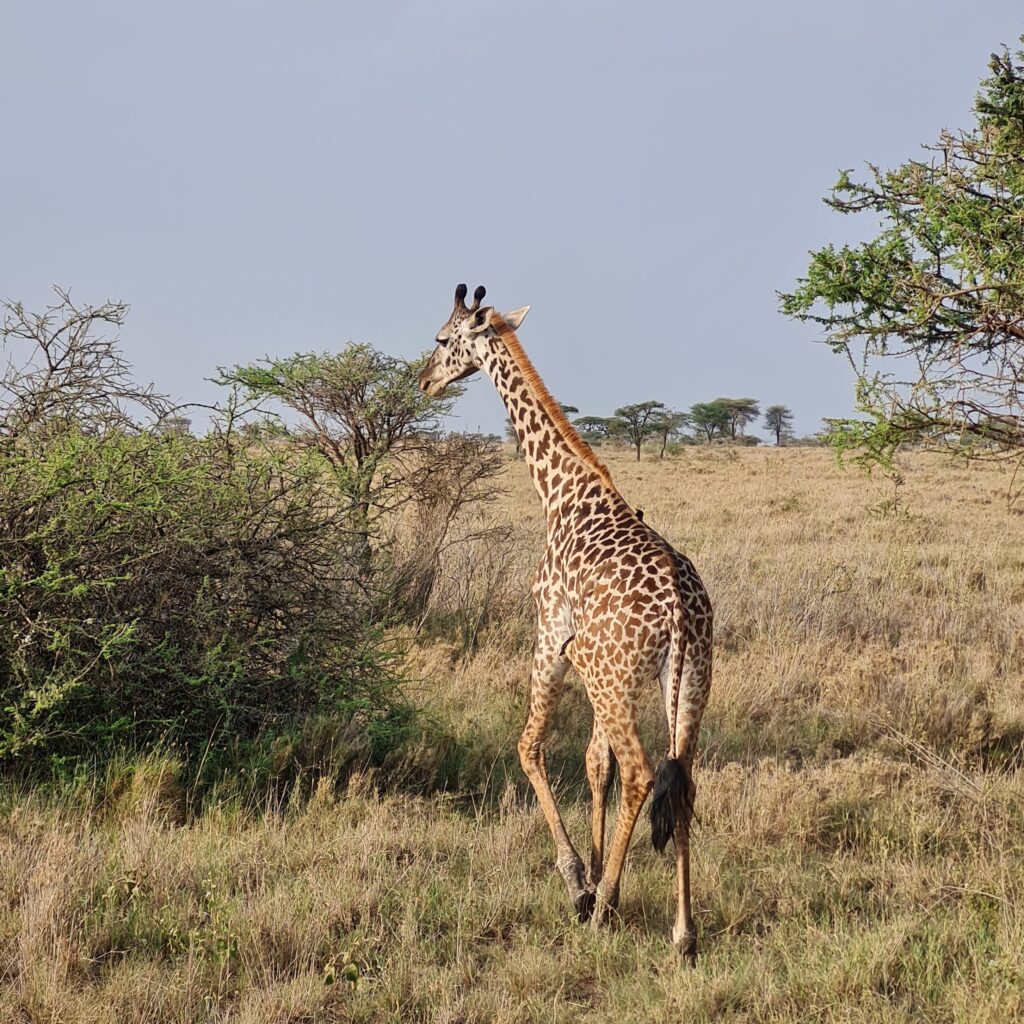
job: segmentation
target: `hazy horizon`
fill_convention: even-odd
[[[817,431],[821,417],[850,412],[853,390],[848,366],[815,341],[815,332],[778,314],[776,291],[791,288],[815,246],[867,235],[872,225],[840,217],[820,202],[841,169],[893,165],[914,156],[945,127],[964,129],[991,51],[1018,43],[1024,15],[1006,0],[986,4],[967,18],[947,0],[867,3],[856,11],[802,1],[773,8],[747,1],[687,11],[668,4],[565,3],[388,5],[182,3],[170,8],[104,0],[86,5],[43,2],[6,9],[0,76],[8,100],[2,178],[0,295],[39,310],[58,283],[83,304],[121,298],[132,306],[121,340],[139,377],[181,400],[210,402],[220,391],[204,381],[220,366],[362,340],[402,357],[426,350],[449,312],[455,283],[484,284],[499,309],[533,306],[519,335],[553,394],[587,414],[608,415],[619,405],[653,398],[679,409],[722,395],[751,396],[794,409],[798,434]],[[477,380],[457,406],[453,428],[501,432],[504,412],[489,382]]]

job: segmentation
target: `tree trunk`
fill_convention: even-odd
[[[372,566],[374,552],[372,547],[370,523],[370,504],[368,500],[359,500],[356,505],[356,531],[358,551],[358,557],[364,571],[368,572]]]

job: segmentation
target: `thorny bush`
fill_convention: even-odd
[[[61,292],[60,302],[41,315],[30,315],[17,303],[6,306],[0,402],[0,769],[34,774],[104,762],[116,751],[167,747],[194,768],[250,743],[260,745],[327,716],[356,727],[371,752],[376,737],[390,743],[408,715],[381,632],[380,597],[360,560],[363,541],[348,504],[339,500],[320,452],[288,443],[279,431],[243,422],[233,401],[202,438],[182,430],[168,402],[132,382],[114,339],[102,335],[122,322],[125,306],[79,307]]]

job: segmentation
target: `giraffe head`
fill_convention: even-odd
[[[464,283],[456,287],[454,308],[449,318],[436,335],[437,346],[419,375],[419,387],[431,397],[439,397],[450,383],[465,378],[481,368],[487,351],[497,334],[493,321],[496,315],[493,307],[479,305],[487,292],[482,285],[474,290],[473,304],[467,308],[464,301],[468,290]],[[501,319],[513,330],[518,329],[530,307],[526,306],[504,315]]]

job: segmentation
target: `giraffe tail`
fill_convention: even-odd
[[[692,809],[690,805],[691,781],[687,770],[682,761],[674,757],[664,757],[657,768],[650,812],[651,826],[651,839],[655,850],[659,852],[664,849],[668,841],[674,834],[676,822],[683,821],[688,825]]]
[[[688,829],[693,810],[692,799],[694,788],[686,759],[677,755],[687,750],[689,737],[686,728],[683,745],[679,743],[679,704],[683,688],[688,684],[691,666],[687,663],[687,639],[686,625],[681,613],[677,612],[669,661],[666,691],[666,707],[669,735],[669,752],[658,765],[655,778],[650,813],[652,843],[656,851],[662,851],[673,834],[677,823],[682,823],[684,829]]]

